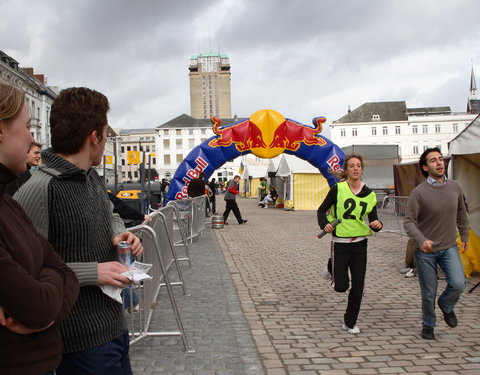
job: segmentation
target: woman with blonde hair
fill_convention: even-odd
[[[53,374],[61,359],[62,345],[57,327],[59,321],[66,316],[75,302],[79,289],[78,282],[74,273],[59,257],[48,242],[35,229],[31,221],[17,202],[5,194],[5,186],[27,168],[27,153],[33,138],[30,132],[30,120],[29,109],[23,93],[19,89],[0,83],[0,269],[0,371],[2,375],[25,374],[38,375]]]
[[[350,285],[349,270],[351,277],[351,284],[346,311],[344,315],[343,329],[352,334],[357,334],[361,332],[356,324],[360,309],[363,294],[367,260],[367,236],[371,235],[372,231],[380,231],[383,225],[378,219],[376,208],[376,194],[370,190],[362,180],[362,174],[364,167],[362,155],[353,153],[346,156],[342,169],[334,173],[340,181],[332,187],[317,212],[318,224],[326,233],[332,233],[331,254],[327,269],[335,291],[342,293],[347,291]],[[336,226],[331,225],[339,219],[342,220]],[[369,225],[365,223],[364,218],[368,215]]]

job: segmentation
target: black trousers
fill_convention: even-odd
[[[348,298],[348,302],[346,312],[344,315],[344,322],[347,327],[353,328],[356,323],[359,314],[364,288],[367,260],[367,239],[362,241],[350,243],[340,243],[336,242],[332,243],[332,274],[334,282],[334,289],[338,292],[344,292],[348,290],[350,282],[349,275],[350,270],[351,282],[351,286]]]
[[[243,220],[239,209],[237,204],[235,200],[225,200],[226,204],[226,208],[223,214],[224,220],[226,222],[230,212],[232,210],[239,224],[243,222]]]

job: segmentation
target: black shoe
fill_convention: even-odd
[[[423,339],[430,340],[434,340],[435,338],[434,332],[434,328],[423,328],[422,331],[421,335]]]
[[[243,220],[238,224],[243,224],[247,222],[249,220]]]
[[[456,327],[458,324],[457,318],[454,312],[447,313],[442,311],[444,316],[444,319],[447,325],[452,328]]]

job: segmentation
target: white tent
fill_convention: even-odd
[[[254,198],[258,197],[258,188],[260,185],[260,178],[267,178],[267,173],[268,165],[246,165],[244,171],[243,176],[243,180],[245,193],[245,197],[250,198]]]
[[[468,277],[473,270],[480,271],[480,176],[480,115],[460,133],[460,134],[449,143],[449,150],[451,155],[450,170],[450,177],[459,182],[465,195],[469,210],[469,222],[470,226],[469,243],[469,248],[467,252],[461,255],[464,268],[466,274]]]
[[[469,217],[471,228],[480,236],[480,141],[480,115],[471,123],[455,138],[449,144],[449,151],[451,155],[451,172],[450,176],[461,184],[463,191],[466,197],[470,213]]]

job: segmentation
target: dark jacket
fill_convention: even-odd
[[[113,212],[117,213],[122,219],[128,219],[138,221],[143,221],[145,216],[138,211],[131,207],[121,199],[108,192],[108,196],[110,200],[114,205]]]
[[[51,321],[55,321],[54,325],[44,331],[28,335],[15,334],[0,325],[0,374],[43,374],[56,368],[61,360],[62,345],[58,331],[58,324],[68,313],[76,301],[79,290],[78,282],[73,271],[60,259],[46,239],[36,231],[30,219],[18,203],[4,193],[6,183],[16,176],[0,163],[0,304],[11,316],[24,325],[33,329],[47,326]]]
[[[31,173],[30,169],[31,167],[28,163],[27,166],[27,170],[21,174],[19,175],[13,180],[6,185],[5,190],[5,194],[9,196],[13,196],[18,189],[31,177]]]
[[[195,178],[197,179],[192,179],[189,184],[187,190],[188,196],[192,198],[194,197],[198,197],[204,195],[205,195],[205,182],[200,178]]]

